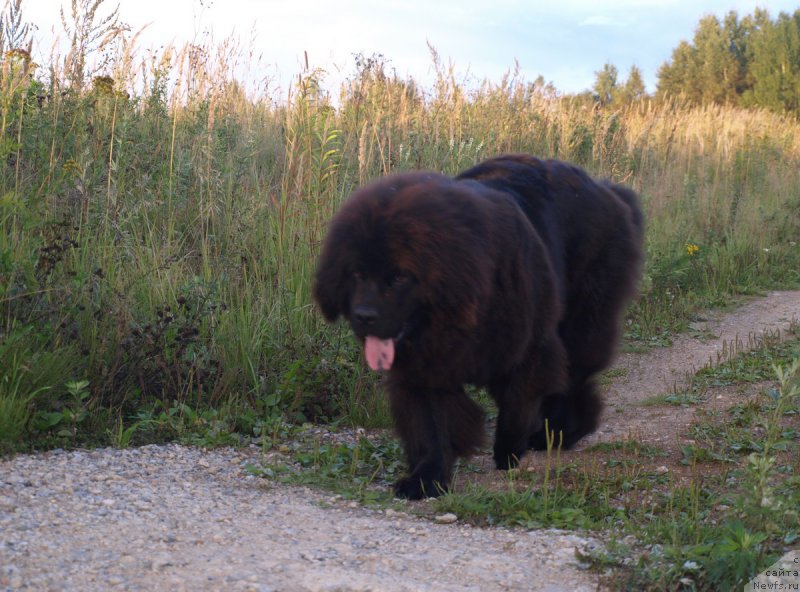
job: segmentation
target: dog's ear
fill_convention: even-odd
[[[365,246],[370,244],[367,238],[373,230],[374,224],[372,214],[374,203],[369,188],[362,188],[354,193],[342,206],[330,222],[321,250],[317,265],[313,290],[313,296],[325,318],[332,322],[343,316],[349,316],[353,287],[353,275],[357,268],[358,263],[364,255]]]
[[[320,256],[313,286],[313,297],[326,320],[333,322],[341,316],[346,314],[350,299],[347,272],[335,255],[332,245],[326,244]]]

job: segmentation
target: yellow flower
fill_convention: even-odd
[[[698,245],[687,241],[686,246],[686,250],[689,256],[691,257],[697,254],[697,253],[700,249]]]
[[[69,159],[61,165],[64,172],[70,173],[76,176],[80,176],[81,171],[79,166],[74,159]]]

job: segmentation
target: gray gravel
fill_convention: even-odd
[[[597,542],[570,533],[475,528],[443,516],[444,525],[391,510],[370,510],[309,489],[275,484],[245,474],[243,464],[260,460],[258,448],[207,450],[169,445],[125,450],[57,451],[0,461],[0,590],[138,590],[331,591],[335,590],[388,591],[597,590],[597,576],[580,566],[575,551]]]

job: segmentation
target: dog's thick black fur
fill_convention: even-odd
[[[396,485],[397,495],[414,499],[438,495],[448,487],[456,457],[472,454],[484,441],[484,413],[464,391],[465,383],[486,387],[499,406],[493,455],[498,469],[512,468],[529,448],[544,449],[547,442],[544,419],[555,436],[555,444],[568,448],[597,427],[603,406],[593,378],[612,361],[619,335],[622,311],[634,293],[642,262],[643,219],[637,196],[628,188],[606,181],[595,181],[577,167],[558,161],[542,161],[526,155],[506,155],[483,162],[453,178],[433,173],[406,173],[385,177],[356,191],[333,219],[320,256],[314,287],[314,297],[328,321],[344,315],[363,344],[369,366],[386,372],[391,411],[408,460],[410,474]]]

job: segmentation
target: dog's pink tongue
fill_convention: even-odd
[[[370,368],[375,371],[389,370],[393,362],[395,350],[394,349],[394,343],[392,339],[382,340],[373,336],[367,336],[365,339],[365,357]]]

